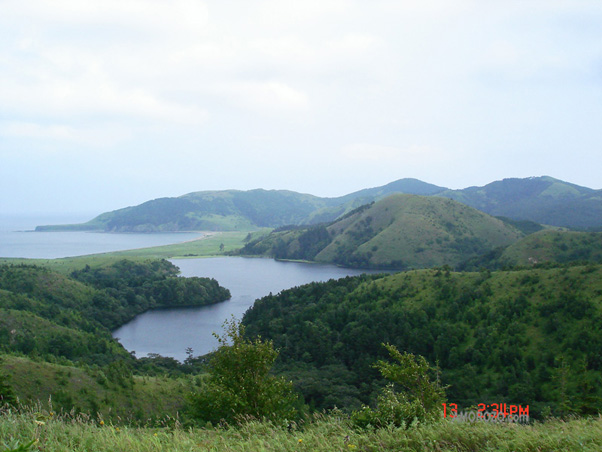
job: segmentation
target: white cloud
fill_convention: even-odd
[[[426,145],[413,145],[403,148],[367,143],[355,143],[343,146],[340,150],[340,155],[343,159],[364,162],[369,164],[376,163],[381,164],[386,161],[388,164],[409,163],[415,163],[421,161],[427,161],[441,157],[442,153],[439,149]]]
[[[93,128],[85,127],[77,127],[65,124],[43,124],[30,122],[10,121],[5,122],[0,122],[0,137],[9,138],[36,140],[43,143],[64,142],[96,148],[108,148],[131,137],[131,132],[123,127],[115,124],[107,125],[100,127]],[[50,148],[53,152],[70,152],[65,148],[59,148],[46,146],[42,148],[46,153]],[[27,153],[35,153],[40,151],[39,147],[27,149]]]
[[[26,2],[18,1],[11,1],[3,2],[2,8],[3,14],[7,19],[28,21],[32,27],[46,27],[54,30],[58,30],[71,26],[109,25],[115,27],[121,26],[154,32],[161,31],[171,33],[176,33],[180,30],[191,31],[198,31],[207,26],[209,18],[208,9],[205,2],[198,0],[172,0],[168,2],[161,0],[55,0],[51,2],[44,0],[31,0]]]
[[[358,174],[370,172],[373,185],[402,177],[416,177],[456,187],[472,184],[478,172],[479,182],[507,176],[507,168],[487,163],[504,161],[506,155],[525,156],[507,165],[522,165],[520,174],[538,174],[537,157],[546,153],[562,175],[566,168],[591,180],[599,180],[600,152],[602,115],[600,65],[602,58],[602,4],[597,0],[537,0],[522,2],[463,0],[376,0],[364,3],[358,0],[223,0],[58,0],[0,1],[0,150],[21,149],[59,150],[62,146],[81,155],[61,180],[67,182],[81,164],[102,172],[99,164],[89,164],[90,154],[118,155],[130,166],[144,159],[148,171],[164,171],[179,175],[169,183],[186,185],[190,190],[248,185],[344,193],[333,186],[343,179],[361,189]],[[228,167],[227,172],[196,174],[210,162],[212,168]],[[294,160],[296,169],[292,177],[286,172]],[[339,165],[337,175],[332,178],[332,164]],[[115,171],[107,164],[104,176]],[[56,175],[68,168],[56,166]]]
[[[276,81],[258,82],[235,82],[221,84],[217,88],[223,96],[227,97],[232,103],[238,105],[254,110],[267,112],[300,111],[307,110],[310,104],[308,96],[303,92],[284,83]]]

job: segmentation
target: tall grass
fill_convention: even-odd
[[[57,451],[110,451],[115,452],[178,451],[330,451],[534,451],[602,451],[602,418],[555,420],[530,425],[477,423],[460,423],[447,420],[428,425],[419,425],[409,429],[393,428],[374,430],[353,430],[345,416],[318,415],[302,425],[277,426],[269,422],[251,421],[236,427],[202,428],[185,428],[176,422],[166,422],[164,426],[142,427],[119,426],[82,414],[69,413],[57,414],[35,408],[5,409],[0,413],[0,451],[11,450],[35,440],[30,450]]]

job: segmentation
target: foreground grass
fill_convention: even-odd
[[[0,446],[9,449],[37,440],[31,450],[58,451],[126,451],[131,452],[154,451],[314,451],[540,451],[602,451],[602,418],[563,420],[553,420],[532,425],[475,423],[474,424],[445,421],[430,425],[421,425],[407,430],[395,428],[372,431],[359,431],[352,429],[344,417],[318,416],[304,426],[295,426],[289,429],[262,422],[251,422],[235,428],[184,428],[172,422],[170,427],[150,428],[119,427],[82,415],[59,415],[28,409],[20,412],[8,409],[0,414]]]

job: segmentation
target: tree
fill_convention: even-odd
[[[353,413],[352,418],[355,424],[361,427],[385,427],[390,425],[401,426],[408,426],[417,421],[423,422],[436,420],[440,411],[441,403],[445,401],[445,388],[439,384],[438,378],[433,381],[430,375],[434,370],[422,356],[415,356],[407,352],[401,353],[394,345],[384,344],[394,362],[380,360],[374,365],[384,377],[391,381],[377,398],[376,408],[364,407],[359,411]]]
[[[220,344],[218,349],[209,360],[210,369],[208,377],[204,380],[199,391],[190,396],[190,409],[192,416],[202,421],[215,423],[224,422],[232,423],[251,418],[279,421],[292,420],[297,414],[297,396],[292,387],[292,383],[269,373],[278,354],[271,341],[264,341],[259,338],[251,340],[244,338],[244,327],[234,319],[224,323],[225,334],[221,337],[214,333]]]

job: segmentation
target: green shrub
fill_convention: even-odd
[[[384,344],[394,362],[378,361],[375,366],[383,376],[393,382],[386,386],[377,399],[375,408],[364,406],[361,410],[353,412],[351,417],[354,425],[362,428],[371,427],[379,428],[388,426],[409,427],[421,422],[431,422],[440,417],[440,407],[445,398],[444,388],[440,386],[438,379],[432,380],[430,375],[434,370],[422,356],[415,356],[407,352],[401,353],[394,345]]]
[[[244,338],[244,327],[234,320],[225,323],[226,333],[222,338],[216,336],[221,344],[210,360],[209,377],[202,382],[200,390],[189,397],[190,414],[199,421],[215,423],[225,422],[230,423],[252,418],[259,419],[266,419],[276,422],[282,422],[294,419],[297,415],[297,396],[290,382],[269,374],[278,353],[271,341],[263,341],[259,338],[252,341]]]

